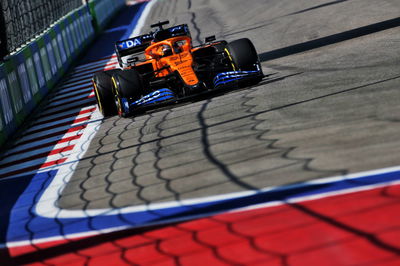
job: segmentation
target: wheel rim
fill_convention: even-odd
[[[122,103],[119,94],[118,88],[118,84],[114,77],[112,77],[113,88],[114,88],[115,101],[117,108],[118,115],[121,117],[123,114],[122,107]]]
[[[93,81],[92,81],[93,83],[95,94],[97,100],[97,104],[99,108],[99,111],[104,115],[103,107],[102,106],[100,96],[98,90],[98,88],[95,82]]]
[[[226,47],[225,49],[224,49],[227,54],[232,66],[233,71],[237,70],[236,69],[236,68],[233,61],[230,53]]]

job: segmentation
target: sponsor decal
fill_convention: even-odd
[[[116,43],[117,46],[119,50],[122,50],[127,49],[133,47],[139,46],[146,43],[151,42],[149,41],[153,40],[153,36],[150,34],[146,34],[134,38],[121,41]]]
[[[174,33],[173,32],[181,31],[183,28],[183,26],[177,26],[172,28],[171,27],[170,32]]]
[[[125,41],[124,41],[118,44],[118,47],[121,49],[127,49],[129,48],[138,46],[142,44],[142,40],[141,42],[140,38],[134,38],[136,39],[132,39]]]

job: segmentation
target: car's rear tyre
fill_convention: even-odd
[[[233,65],[234,70],[249,71],[258,69],[256,67],[259,63],[258,55],[254,46],[250,40],[246,38],[242,38],[228,43],[226,47],[228,55]]]
[[[111,81],[112,74],[117,73],[120,69],[115,69],[107,71],[95,73],[92,80],[94,88],[96,98],[99,110],[103,115],[105,117],[112,116],[117,114],[117,108],[115,104],[113,91],[112,88],[112,79]]]
[[[142,80],[140,74],[134,69],[130,69],[128,70],[121,71],[112,75],[112,81],[114,90],[115,98],[115,103],[117,108],[117,112],[120,117],[127,117],[129,114],[129,105],[128,107],[123,104],[136,100],[142,97],[144,92]]]

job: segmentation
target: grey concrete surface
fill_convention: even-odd
[[[227,40],[248,37],[253,41],[258,51],[266,76],[260,84],[191,103],[176,106],[128,119],[112,118],[105,119],[73,177],[64,190],[58,202],[61,208],[78,209],[120,207],[206,196],[291,183],[342,174],[400,165],[400,13],[400,2],[396,0],[354,0],[342,1],[302,0],[291,1],[287,0],[195,0],[159,0],[151,12],[148,23],[168,18],[173,23],[189,23],[196,42],[211,34]]]

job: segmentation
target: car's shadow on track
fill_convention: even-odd
[[[260,61],[264,62],[270,60],[276,59],[300,53],[330,45],[361,37],[367,35],[375,33],[400,26],[400,17],[372,24],[354,29],[331,35],[324,37],[293,45],[277,49],[259,54]]]

